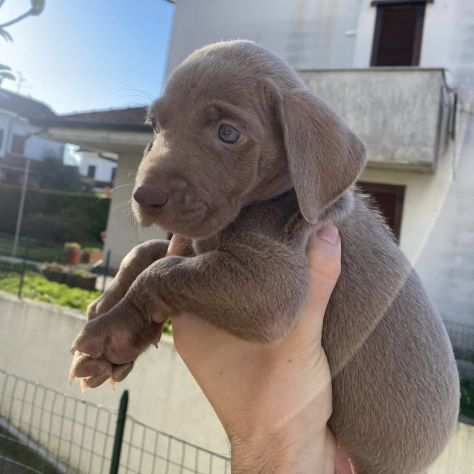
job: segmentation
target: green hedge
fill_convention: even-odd
[[[61,242],[74,241],[94,243],[101,243],[100,233],[106,229],[110,203],[110,199],[99,197],[92,194],[78,194],[29,189],[26,196],[22,234],[40,240],[52,242]],[[5,185],[0,185],[0,232],[13,234],[15,230],[17,215],[21,194],[21,188]]]

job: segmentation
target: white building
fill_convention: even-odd
[[[97,187],[104,187],[113,186],[117,169],[117,156],[113,153],[98,152],[78,149],[75,154],[78,158],[78,166],[80,175],[87,179]]]
[[[254,40],[277,52],[298,70],[311,88],[345,118],[367,145],[369,164],[361,179],[363,187],[374,195],[399,238],[400,246],[418,269],[430,293],[447,321],[474,325],[474,301],[471,294],[474,274],[474,161],[470,158],[474,153],[474,47],[474,2],[466,0],[256,0],[177,0],[169,57],[168,74],[194,49],[219,40],[242,38]],[[106,113],[101,124],[90,120],[74,127],[65,120],[49,121],[51,137],[80,144],[85,147],[119,153],[119,165],[116,185],[124,185],[113,195],[114,203],[124,203],[130,198],[131,182],[150,133],[135,121],[115,121]],[[112,250],[114,265],[137,241],[160,234],[160,230],[142,230],[128,225],[129,209],[113,205],[109,221],[107,247]]]
[[[41,160],[45,158],[54,158],[63,160],[64,144],[49,139],[39,135],[41,129],[37,126],[32,124],[32,120],[50,118],[55,116],[52,110],[42,103],[0,88],[0,164],[7,162],[11,165],[17,164],[23,166],[23,159],[36,160]]]

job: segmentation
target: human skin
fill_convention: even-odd
[[[176,348],[213,407],[227,434],[231,447],[232,474],[265,474],[294,473],[351,474],[351,466],[343,451],[337,448],[335,440],[327,425],[332,410],[331,376],[326,356],[321,344],[321,337],[324,313],[340,272],[341,243],[336,226],[327,226],[312,239],[309,250],[311,274],[311,285],[300,319],[292,331],[282,340],[268,344],[249,342],[234,336],[191,314],[181,314],[172,320]],[[182,243],[177,237],[170,244],[169,255],[179,255]]]

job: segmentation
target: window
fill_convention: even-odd
[[[117,169],[117,167],[113,167],[115,168],[112,168],[111,175],[111,183],[114,183],[115,181]]]
[[[0,129],[0,150],[1,150],[3,146],[4,136],[4,130],[2,129]]]
[[[409,1],[394,0],[390,1],[379,0],[371,3],[377,7],[377,12],[371,62],[371,66],[415,66],[419,65],[423,32],[424,19],[427,0]]]
[[[379,210],[384,217],[387,224],[391,229],[395,236],[398,242],[400,241],[401,225],[403,211],[403,207],[405,191],[405,186],[400,186],[374,183],[360,182],[357,185],[360,190],[372,197]]]
[[[18,155],[24,155],[25,151],[25,146],[27,137],[22,135],[15,135],[17,134],[13,135],[12,141],[11,152]]]
[[[89,165],[88,167],[87,176],[92,179],[95,179],[96,173],[96,166],[94,165]]]

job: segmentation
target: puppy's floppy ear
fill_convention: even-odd
[[[365,147],[361,142],[324,102],[313,95],[309,90],[301,88],[281,93],[273,83],[273,102],[282,131],[284,144],[291,176],[301,212],[306,221],[313,224],[317,222],[322,211],[337,200],[355,181],[366,163]]]

